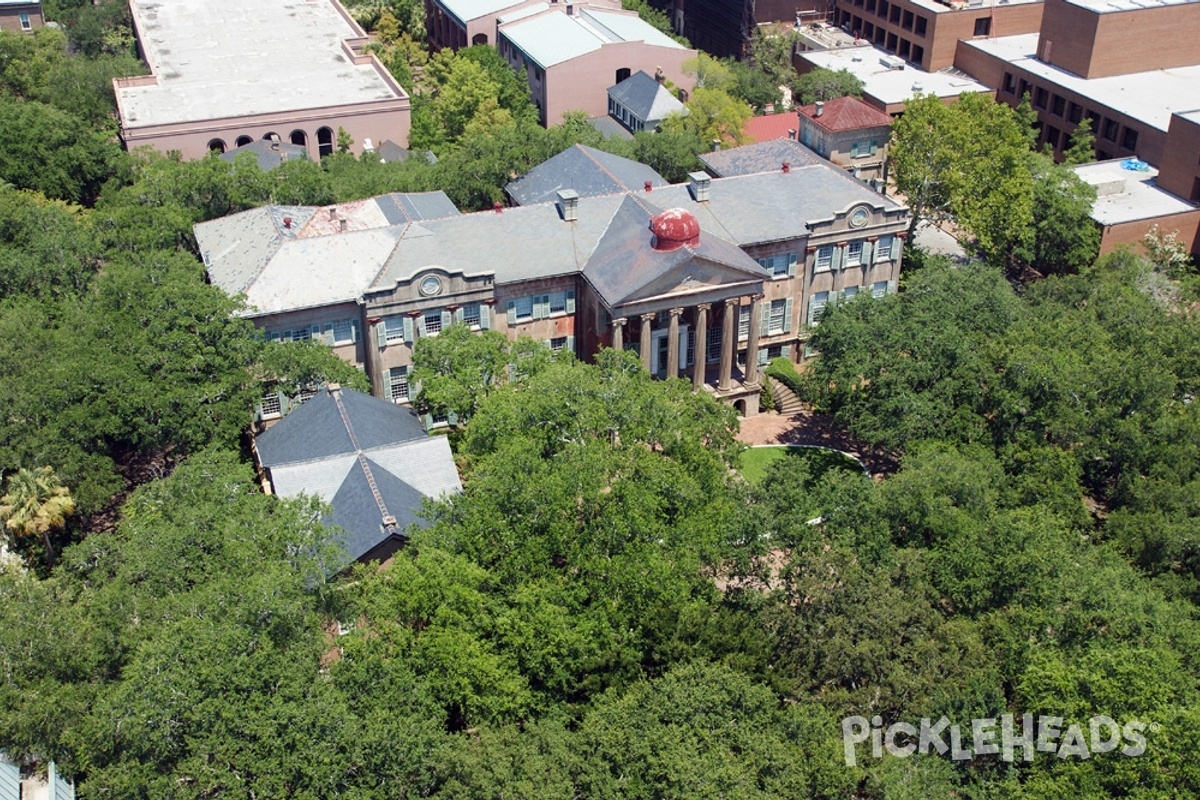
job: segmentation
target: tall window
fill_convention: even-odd
[[[462,320],[469,328],[479,328],[481,325],[481,308],[479,303],[469,303],[462,306]]]
[[[516,321],[520,322],[531,320],[533,316],[533,297],[524,297],[513,300],[513,305]]]
[[[828,303],[830,293],[826,291],[813,294],[810,303],[810,307],[809,326],[818,326],[821,315]]]
[[[442,314],[441,310],[434,310],[430,311],[426,311],[424,315],[424,333],[428,336],[434,336],[441,332],[442,328]]]
[[[832,268],[833,250],[833,246],[825,246],[818,249],[816,253],[815,268],[816,272],[828,271]]]
[[[891,252],[893,244],[893,237],[889,235],[887,236],[881,236],[876,243],[874,258],[876,262],[891,260]]]
[[[858,240],[849,242],[847,249],[847,255],[846,266],[858,266],[862,264],[863,248],[863,241]]]
[[[873,298],[883,298],[887,293],[888,285],[886,281],[881,281],[872,284],[871,289]]]
[[[786,277],[792,274],[792,266],[795,262],[795,254],[779,254],[763,258],[756,259],[760,265],[764,267],[775,278]]]
[[[390,399],[394,402],[406,402],[410,400],[409,392],[408,367],[391,368],[388,372],[388,390]]]
[[[340,345],[349,344],[354,342],[354,330],[352,320],[348,319],[335,321],[332,325],[332,336],[334,345]]]
[[[19,18],[21,29],[24,31],[30,31],[32,28],[30,15],[27,13],[20,13]]]
[[[405,340],[405,331],[404,318],[401,316],[392,316],[384,319],[385,339],[386,342],[396,342]]]
[[[786,299],[771,300],[768,321],[768,333],[772,335],[783,333],[785,329],[786,311],[786,307],[787,303]]]
[[[751,312],[749,306],[737,306],[738,312],[738,341],[748,340],[749,333]]]
[[[707,354],[709,362],[716,362],[720,360],[722,347],[723,329],[719,326],[713,326],[707,331],[708,349]]]

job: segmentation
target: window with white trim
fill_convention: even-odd
[[[768,327],[768,334],[773,335],[783,333],[785,328],[786,310],[787,303],[786,299],[771,300],[769,312]]]
[[[28,31],[32,30],[31,19],[29,13],[20,13],[19,18],[21,29],[24,31]]]
[[[815,271],[818,272],[828,271],[832,269],[833,253],[834,248],[831,244],[817,249],[815,261]]]
[[[565,349],[567,345],[567,337],[563,336],[564,337],[554,337],[549,340],[549,347],[554,352],[559,352]]]
[[[332,325],[332,332],[333,344],[338,345],[350,344],[354,342],[354,327],[351,319],[347,319],[335,321]]]
[[[533,297],[523,297],[512,300],[515,313],[516,322],[522,322],[532,320],[533,316]]]
[[[435,336],[442,331],[442,313],[440,309],[427,311],[424,314],[424,332],[426,336]]]
[[[818,325],[822,313],[828,304],[829,298],[829,291],[813,293],[810,304],[810,312],[809,325],[814,326]]]
[[[405,341],[405,332],[404,317],[396,315],[384,318],[385,342],[389,342]]]
[[[853,142],[851,146],[851,157],[854,158],[870,156],[875,154],[877,149],[875,140],[865,140],[863,141]]]
[[[859,291],[859,287],[855,286],[849,286],[842,289],[842,298],[844,302],[855,297]]]
[[[567,291],[561,291],[549,294],[549,311],[550,315],[563,314],[567,312]]]
[[[756,259],[758,263],[766,269],[775,278],[787,277],[791,272],[790,266],[795,260],[795,255],[787,253]]]
[[[848,243],[847,249],[846,266],[859,266],[863,263],[862,259],[863,253],[863,246],[864,244],[862,240],[856,240]]]
[[[874,260],[878,262],[891,260],[891,252],[893,245],[893,237],[889,235],[887,236],[881,236],[876,243]]]
[[[875,298],[882,298],[887,294],[888,286],[888,281],[881,281],[872,284],[871,288],[872,296]]]
[[[714,326],[707,331],[708,348],[707,353],[709,362],[716,362],[720,360],[722,347],[723,331],[722,327]]]
[[[481,310],[480,303],[467,303],[462,306],[462,322],[472,329],[478,329],[481,325]]]
[[[748,339],[749,334],[751,311],[749,306],[737,306],[738,312],[738,340],[740,341]]]
[[[264,393],[261,403],[262,415],[263,419],[281,416],[282,410],[281,397],[279,392],[273,386],[272,389]]]
[[[391,368],[388,372],[388,395],[391,400],[397,403],[410,401],[410,392],[408,376],[408,366]]]

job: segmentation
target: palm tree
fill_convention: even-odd
[[[75,502],[67,488],[60,483],[51,466],[34,469],[21,468],[7,478],[7,492],[0,500],[0,516],[6,530],[15,537],[25,537],[40,536],[46,549],[49,566],[54,566],[54,554],[50,539],[50,531],[64,527],[67,517],[75,511]]]

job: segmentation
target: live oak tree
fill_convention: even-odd
[[[794,80],[793,90],[800,105],[807,105],[820,101],[826,101],[844,97],[862,97],[863,85],[859,79],[847,70],[831,70],[823,68],[816,68],[804,73]]]

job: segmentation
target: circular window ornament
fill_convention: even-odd
[[[424,296],[433,296],[439,294],[442,290],[442,282],[440,278],[434,275],[429,275],[422,279],[419,285],[419,291]]]
[[[850,213],[849,224],[853,227],[857,228],[862,227],[867,223],[870,217],[870,213],[868,209],[860,206]]]

